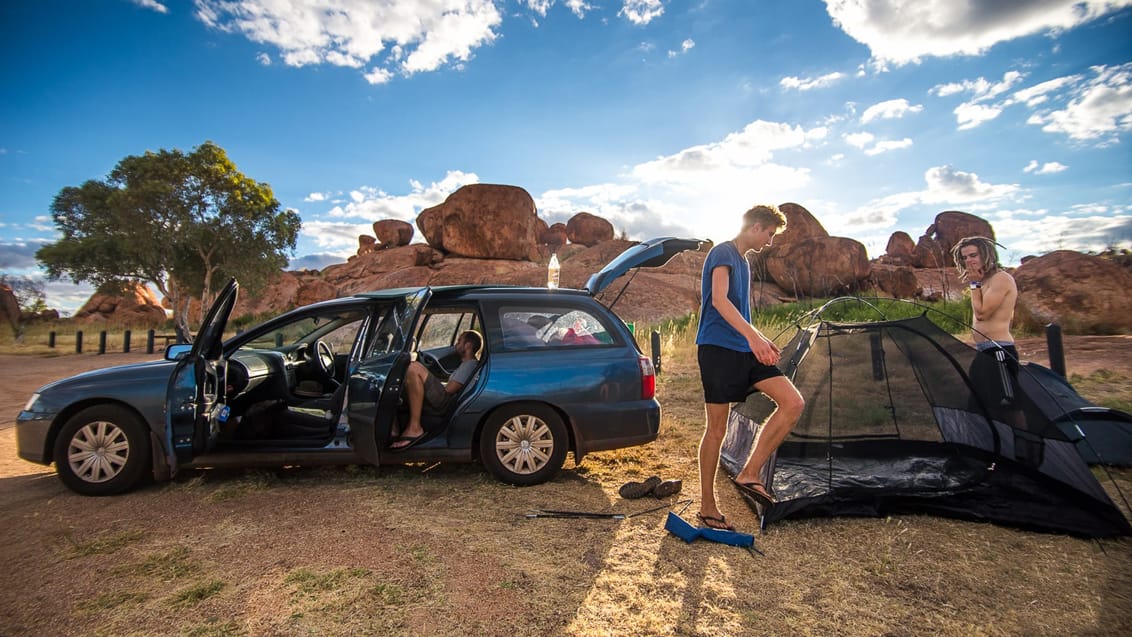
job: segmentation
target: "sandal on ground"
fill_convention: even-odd
[[[425,438],[426,433],[423,433],[418,436],[398,436],[392,440],[393,444],[389,447],[391,451],[403,451],[412,447]]]
[[[663,482],[659,476],[652,476],[641,482],[627,482],[619,488],[619,494],[622,498],[629,499],[637,499],[652,494],[655,488]]]
[[[705,515],[701,513],[697,512],[696,517],[703,526],[716,530],[734,531],[734,527],[727,522],[725,515],[715,516]]]
[[[732,481],[740,491],[766,507],[770,507],[777,503],[775,496],[769,491],[765,485],[758,481],[746,482],[741,482],[733,478]]]

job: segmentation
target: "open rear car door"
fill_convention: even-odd
[[[665,237],[651,239],[632,246],[624,251],[603,268],[588,279],[585,288],[592,296],[596,296],[603,291],[617,278],[634,268],[663,266],[675,256],[687,250],[699,250],[703,240]]]
[[[170,475],[175,475],[180,463],[190,461],[196,455],[206,451],[227,414],[223,393],[225,368],[223,358],[223,332],[238,295],[239,283],[233,277],[223,289],[210,309],[193,343],[191,351],[179,361],[170,378],[166,396],[166,440],[167,458]]]

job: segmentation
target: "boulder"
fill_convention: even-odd
[[[142,326],[155,326],[165,322],[167,317],[165,309],[155,295],[146,284],[139,282],[132,282],[120,287],[112,284],[100,287],[95,293],[75,314],[73,318],[77,321],[86,323],[101,322],[109,322],[121,325]]]
[[[1066,250],[1060,250],[1026,261],[1013,272],[1019,291],[1019,298],[1014,319],[1019,326],[1037,330],[1050,323],[1058,323],[1065,331],[1080,334],[1130,333],[1132,329],[1132,273],[1109,261],[1099,257]]]
[[[379,289],[383,287],[372,279],[378,279],[383,275],[400,270],[420,266],[430,266],[444,258],[440,253],[427,245],[418,243],[353,256],[345,263],[328,266],[322,272],[322,278],[332,286],[341,289],[348,285],[352,289]]]
[[[813,237],[779,247],[766,257],[765,265],[771,279],[784,289],[800,296],[822,297],[843,292],[858,290],[869,275],[870,269],[864,245],[853,239],[838,237]]]
[[[556,223],[546,228],[539,236],[539,243],[551,247],[552,250],[564,245],[568,239],[567,226],[562,223]]]
[[[898,299],[911,299],[920,295],[922,289],[918,282],[914,268],[906,265],[890,265],[876,262],[872,266],[869,278],[874,288],[885,294]]]
[[[538,222],[533,199],[527,191],[516,186],[483,184],[464,185],[450,195],[442,204],[422,211],[417,217],[417,225],[428,244],[440,251],[462,257],[496,259],[529,260],[536,247]]]
[[[405,221],[389,219],[377,221],[373,223],[373,229],[377,240],[383,248],[389,248],[409,245],[413,237],[414,229],[412,225]]]
[[[377,238],[367,235],[359,235],[359,246],[356,254],[360,255],[374,252],[377,248]]]
[[[580,212],[573,216],[567,223],[565,227],[567,237],[570,242],[592,247],[604,241],[608,241],[614,238],[614,227],[609,221],[587,212]]]
[[[878,261],[884,264],[893,265],[911,265],[915,262],[914,255],[917,244],[906,232],[898,231],[892,234],[889,239],[887,244],[885,254],[880,257]]]
[[[807,239],[817,237],[825,238],[830,236],[826,230],[816,218],[804,207],[796,203],[788,202],[778,206],[780,210],[787,217],[787,225],[785,230],[775,237],[773,246],[782,247]]]
[[[913,252],[912,262],[915,267],[920,268],[937,268],[948,267],[954,263],[949,254],[941,245],[938,241],[932,238],[928,233],[920,237]]]
[[[928,228],[927,233],[933,237],[948,258],[947,264],[954,263],[950,258],[950,251],[961,239],[972,236],[984,236],[993,240],[995,236],[990,223],[978,216],[963,212],[955,211],[945,211],[937,215],[933,225]]]
[[[932,301],[946,300],[951,301],[963,300],[967,288],[966,284],[958,278],[958,274],[955,268],[951,267],[944,268],[914,268],[913,272],[917,280],[918,294],[923,300]]]
[[[14,331],[18,330],[21,314],[21,309],[18,301],[11,287],[4,284],[0,284],[0,319]]]

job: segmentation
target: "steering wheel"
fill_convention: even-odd
[[[315,351],[312,360],[317,371],[328,380],[335,381],[335,363],[336,359],[332,347],[326,341],[318,340],[315,344]]]
[[[442,373],[448,375],[448,371],[442,364],[438,358],[429,352],[422,351],[418,351],[418,356],[425,367]]]

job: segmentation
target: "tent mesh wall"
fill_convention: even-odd
[[[932,324],[925,316],[906,320],[848,324],[822,321],[800,330],[784,349],[781,365],[807,402],[798,425],[764,469],[764,481],[776,490],[780,502],[762,513],[764,525],[789,517],[865,515],[924,512],[1092,537],[1132,534],[1132,529],[1067,439],[1038,410],[1002,411],[996,389],[971,382],[972,363],[986,356]],[[722,459],[725,469],[735,476],[750,453],[758,428],[773,408],[772,402],[757,392],[732,409]]]

